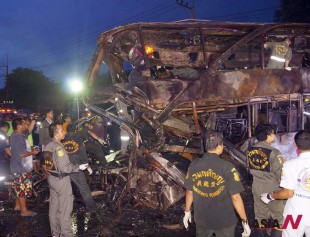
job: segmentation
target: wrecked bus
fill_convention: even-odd
[[[279,134],[289,134],[304,128],[309,128],[310,102],[310,24],[291,23],[287,24],[265,23],[239,23],[190,20],[165,23],[137,23],[118,27],[101,34],[98,39],[97,48],[87,72],[87,82],[91,91],[85,102],[89,109],[98,114],[106,117],[115,123],[131,137],[129,163],[125,171],[128,175],[127,184],[119,200],[131,189],[140,190],[140,197],[147,206],[165,209],[184,196],[183,186],[184,172],[166,158],[172,154],[177,154],[190,160],[204,153],[203,142],[203,133],[209,129],[216,129],[224,133],[227,152],[245,166],[244,142],[252,137],[253,129],[259,124],[269,123],[275,126]],[[278,69],[267,69],[266,66],[270,58],[270,52],[263,47],[265,42],[281,42],[286,36],[292,39],[292,58],[289,65],[292,70]],[[104,64],[110,70],[113,84],[102,88],[92,86],[97,79]],[[151,165],[146,168],[138,168],[136,157],[143,157]]]

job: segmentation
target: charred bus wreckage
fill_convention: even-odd
[[[211,129],[222,131],[225,137],[225,153],[246,167],[245,152],[252,136],[253,129],[259,124],[274,124],[278,132],[278,148],[287,156],[292,154],[287,142],[297,130],[309,127],[310,103],[310,24],[302,24],[292,23],[288,24],[238,23],[189,20],[166,23],[139,23],[121,26],[99,35],[97,48],[87,73],[87,82],[90,88],[88,97],[84,100],[87,107],[94,112],[111,120],[130,136],[130,153],[127,166],[119,170],[127,182],[117,201],[119,206],[123,199],[130,194],[130,190],[134,190],[133,196],[144,205],[164,210],[184,196],[183,184],[186,169],[180,169],[177,164],[196,158],[204,152],[203,135],[206,130]],[[291,70],[265,68],[271,55],[263,46],[265,42],[279,42],[289,36],[292,41],[292,57],[290,64]],[[96,83],[102,65],[107,65],[114,85],[99,87]],[[179,158],[178,162],[171,162],[168,158],[173,153],[187,159]],[[138,156],[148,164],[141,168],[137,161]]]

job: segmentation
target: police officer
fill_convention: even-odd
[[[271,146],[275,139],[275,132],[271,125],[258,125],[255,130],[255,134],[258,142],[248,150],[247,155],[250,171],[253,176],[252,191],[253,193],[255,218],[258,222],[259,225],[263,219],[268,220],[271,218],[278,221],[279,224],[282,225],[283,221],[282,215],[285,203],[282,200],[273,202],[268,205],[266,205],[260,200],[260,196],[262,193],[271,192],[279,189],[280,180],[281,176],[281,172],[283,161],[282,155],[279,150]],[[272,236],[281,236],[281,232],[277,230],[273,230]]]
[[[289,63],[292,57],[292,51],[290,47],[289,47],[291,43],[291,39],[287,37],[286,37],[283,42],[268,42],[264,43],[264,48],[272,50],[271,51],[271,57],[268,63],[267,68],[281,69],[285,68],[285,69],[290,71],[292,69],[289,67]]]
[[[74,132],[74,127],[69,125],[68,129],[67,134],[62,142],[66,150],[69,157],[71,163],[76,165],[80,165],[88,162],[85,146],[82,139],[77,137]],[[74,172],[69,175],[71,179],[78,188],[81,194],[86,205],[87,211],[92,212],[97,211],[97,206],[91,195],[91,192],[89,186],[86,181],[85,175],[83,171],[79,170],[78,172]],[[87,169],[90,175],[92,174],[92,170],[90,166]]]
[[[234,211],[234,208],[242,220],[242,224],[244,229],[242,236],[246,237],[250,236],[251,231],[247,221],[247,217],[245,211],[242,198],[240,194],[244,189],[240,181],[239,175],[237,171],[230,162],[220,159],[219,155],[221,155],[224,147],[223,142],[223,136],[218,132],[211,131],[206,133],[206,138],[205,142],[207,151],[202,158],[195,159],[191,164],[185,179],[184,185],[187,189],[186,193],[185,214],[183,220],[184,226],[188,228],[188,222],[191,222],[191,214],[190,209],[193,202],[196,226],[196,236],[201,237],[212,237],[214,232],[218,237],[230,237],[234,236],[235,229],[237,222]]]
[[[63,130],[63,126],[60,124],[51,124],[49,127],[49,133],[52,139],[52,140],[45,148],[44,156],[45,164],[50,175],[48,177],[48,181],[50,189],[49,214],[49,217],[52,235],[55,236],[64,236],[69,237],[73,236],[71,224],[71,214],[73,207],[73,196],[70,178],[70,173],[74,172],[78,172],[80,168],[80,170],[85,170],[89,164],[75,165],[71,163],[65,149],[63,145],[60,141],[65,138],[65,134]]]

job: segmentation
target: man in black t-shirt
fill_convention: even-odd
[[[244,189],[240,181],[238,172],[230,162],[220,159],[219,155],[223,153],[223,136],[217,132],[212,131],[207,133],[205,142],[207,153],[204,154],[203,158],[197,158],[191,163],[186,176],[184,185],[187,189],[186,194],[185,215],[183,219],[184,226],[188,229],[188,221],[191,222],[191,214],[190,209],[193,202],[194,204],[194,217],[196,225],[196,236],[201,237],[211,237],[214,233],[220,237],[230,237],[234,236],[234,232],[237,221],[234,211],[235,208],[242,221],[244,231],[242,236],[246,237],[250,236],[251,231],[248,223],[242,199],[240,194]]]
[[[75,165],[79,165],[83,164],[88,163],[88,160],[84,144],[82,139],[76,136],[76,134],[72,131],[73,127],[68,127],[68,132],[66,136],[62,142],[67,153],[69,157],[70,162]],[[74,172],[69,175],[71,179],[78,188],[81,194],[86,207],[88,212],[93,212],[97,211],[97,206],[91,195],[91,192],[89,186],[86,181],[85,175],[83,171],[79,170],[78,172]],[[89,166],[87,169],[90,175],[92,172]]]
[[[89,121],[88,121],[83,124],[83,127],[78,130],[76,134],[76,137],[81,138],[84,142],[86,150],[86,151],[91,153],[95,155],[95,157],[99,162],[103,166],[107,164],[107,163],[102,147],[95,141],[97,140],[101,145],[105,145],[106,143],[103,139],[97,136],[92,129],[93,129],[93,127],[90,123]]]

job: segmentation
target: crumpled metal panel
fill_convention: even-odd
[[[164,183],[163,188],[163,193],[169,202],[169,203],[164,204],[164,209],[168,208],[168,206],[172,205],[181,199],[185,194],[185,192],[182,187],[184,186],[185,174],[179,170],[176,166],[161,156],[161,154],[157,153],[151,153],[150,155],[159,163],[160,163],[163,169],[155,169],[152,173],[152,179],[154,183],[160,182]]]
[[[199,106],[209,105],[211,102],[227,100],[227,102],[234,101],[243,100],[245,101],[257,96],[269,96],[283,94],[290,94],[300,92],[302,88],[301,73],[296,69],[291,70],[293,71],[270,69],[253,69],[249,70],[227,71],[220,71],[213,74],[204,73],[198,80],[187,81],[175,79],[169,80],[156,80],[140,81],[128,84],[127,89],[137,87],[147,95],[151,105],[159,110],[164,109],[168,105],[184,90],[183,94],[177,99],[179,104],[191,101],[199,102]]]

